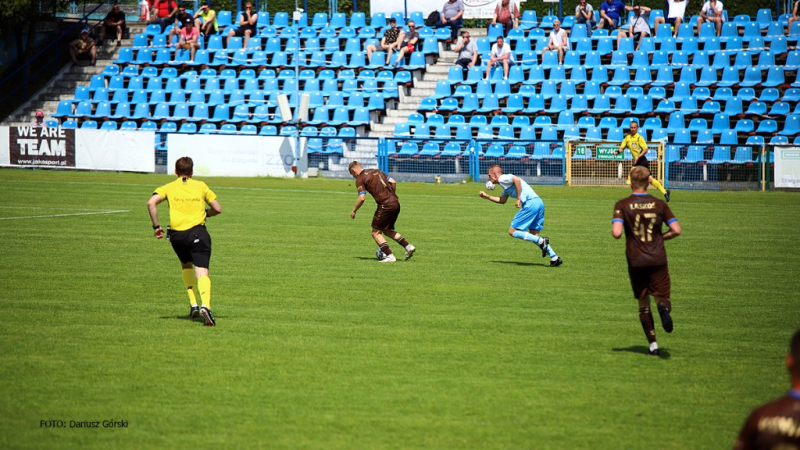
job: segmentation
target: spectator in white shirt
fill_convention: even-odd
[[[548,51],[556,51],[558,54],[558,58],[559,64],[563,64],[564,54],[569,47],[569,43],[566,31],[562,29],[560,21],[557,18],[553,23],[553,29],[550,34],[548,45],[543,50],[543,55]]]
[[[702,24],[706,22],[710,22],[715,23],[716,35],[720,37],[722,26],[725,20],[723,14],[723,3],[720,1],[714,0],[710,0],[705,2],[700,12],[700,14],[697,20],[697,30],[698,36]]]
[[[491,73],[492,67],[502,65],[504,73],[504,79],[508,79],[509,69],[510,67],[515,65],[514,57],[509,45],[504,45],[504,39],[502,36],[498,36],[496,40],[496,44],[493,45],[491,50],[490,59],[487,65],[486,74],[485,78],[488,79]]]
[[[667,18],[659,16],[654,19],[654,25],[657,33],[659,24],[666,23],[671,25],[673,29],[673,36],[677,37],[680,25],[683,20],[683,12],[688,4],[688,1],[684,0],[667,0],[668,8]],[[675,11],[680,10],[680,13]]]

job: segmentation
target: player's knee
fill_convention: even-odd
[[[518,231],[514,228],[509,228],[508,232],[509,236],[511,236],[513,237],[515,232]]]

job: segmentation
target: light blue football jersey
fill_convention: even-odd
[[[518,197],[514,183],[512,174],[503,174],[498,179],[498,183],[503,189],[502,195],[507,195],[513,198],[518,198],[524,203],[530,199],[539,197],[529,184],[520,177],[520,182],[522,189],[522,194]]]

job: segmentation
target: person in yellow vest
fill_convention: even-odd
[[[183,157],[176,160],[175,167],[176,180],[157,188],[147,203],[155,237],[159,239],[167,237],[180,261],[182,268],[182,277],[190,302],[190,318],[202,316],[206,326],[214,326],[216,322],[210,308],[211,292],[211,282],[209,276],[209,265],[211,254],[211,238],[205,226],[206,218],[220,214],[222,210],[215,193],[203,182],[192,179],[193,171],[193,160],[189,157]],[[159,222],[157,205],[165,200],[169,201],[170,219],[169,234],[165,233]],[[199,309],[194,290],[195,285],[199,294],[202,305]]]
[[[631,120],[629,133],[623,140],[618,150],[614,152],[614,156],[627,149],[631,152],[633,159],[633,167],[640,166],[647,168],[649,172],[649,162],[646,157],[647,148],[647,144],[645,140],[638,132],[639,127],[637,122]],[[651,175],[649,178],[649,183],[660,191],[664,195],[666,203],[670,201],[670,195],[671,191],[665,189],[661,183]],[[630,185],[631,183],[629,174],[626,184]]]

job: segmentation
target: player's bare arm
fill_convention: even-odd
[[[622,236],[623,232],[623,223],[618,221],[616,221],[612,223],[612,235],[615,239],[619,239]]]
[[[154,194],[148,201],[147,205],[149,214],[151,218],[152,224],[154,231],[154,236],[158,239],[163,238],[165,234],[159,222],[158,215],[157,205],[161,203],[164,199],[158,194]]]
[[[206,213],[207,217],[212,217],[221,214],[222,210],[221,206],[216,199],[209,204],[210,209],[206,209]]]
[[[681,227],[677,220],[670,222],[669,226],[670,230],[662,235],[663,240],[668,240],[672,239],[681,235],[682,231]]]
[[[515,202],[516,209],[521,207],[521,201],[520,199],[522,191],[522,186],[520,180],[520,178],[514,175],[512,179],[515,186],[517,194],[517,198]]]
[[[480,197],[499,204],[505,204],[508,198],[508,195],[503,195],[502,197],[492,196],[489,195],[485,192],[480,190],[479,195]]]
[[[351,217],[353,220],[356,216],[357,211],[358,211],[365,201],[366,197],[366,194],[360,194],[357,199],[353,209],[351,212]]]

